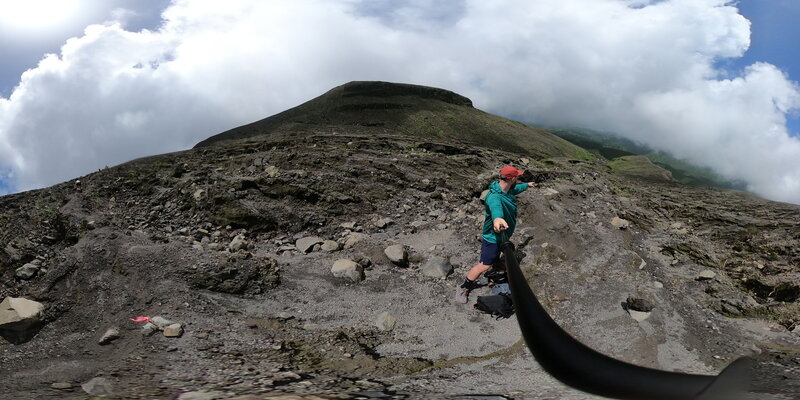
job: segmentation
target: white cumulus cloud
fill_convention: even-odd
[[[175,0],[162,15],[164,22],[157,30],[131,32],[119,24],[92,25],[24,74],[10,98],[0,100],[0,176],[17,191],[45,186],[141,156],[185,149],[215,133],[277,113],[351,80],[383,80],[443,87],[470,97],[478,108],[525,121],[613,131],[746,182],[752,191],[772,199],[800,203],[800,142],[786,131],[786,115],[800,109],[800,88],[772,64],[756,63],[736,77],[715,67],[718,60],[742,56],[749,46],[750,25],[729,0],[542,0],[454,1],[450,2],[325,0],[271,1],[245,0]]]

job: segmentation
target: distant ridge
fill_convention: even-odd
[[[586,159],[593,158],[591,154],[579,147],[546,131],[475,109],[469,98],[447,90],[417,85],[372,81],[354,81],[334,88],[322,95],[300,105],[256,122],[235,128],[211,137],[198,143],[195,148],[210,146],[223,141],[249,138],[265,135],[308,135],[326,133],[372,134],[392,134],[467,143],[523,154],[536,158],[563,157]]]

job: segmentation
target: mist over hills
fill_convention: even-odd
[[[671,178],[681,183],[694,186],[715,187],[740,190],[746,190],[745,182],[727,180],[708,168],[697,167],[685,161],[680,160],[664,152],[657,152],[645,145],[639,144],[618,135],[597,132],[585,129],[576,129],[553,127],[541,127],[556,135],[596,154],[610,161],[623,157],[635,155],[642,155],[652,162],[671,172]]]
[[[446,90],[385,82],[351,82],[287,111],[213,136],[190,150],[135,160],[47,188],[0,197],[0,297],[39,302],[42,311],[26,326],[4,324],[0,312],[0,393],[10,398],[84,399],[88,397],[168,399],[197,397],[259,400],[287,394],[320,398],[456,398],[460,395],[492,394],[515,398],[598,399],[557,383],[539,367],[522,344],[515,318],[498,320],[451,302],[454,288],[477,260],[483,212],[480,195],[504,164],[517,165],[538,185],[519,196],[520,219],[514,241],[526,256],[520,262],[527,279],[554,319],[573,336],[600,352],[634,364],[673,371],[713,375],[742,354],[756,358],[752,390],[758,399],[785,400],[800,394],[800,207],[729,190],[687,186],[674,181],[670,172],[643,157],[619,159],[616,165],[551,133],[474,109],[469,99]],[[138,315],[157,316],[182,325],[182,335],[171,338],[129,320]],[[633,314],[626,305],[628,298],[654,306],[646,315]],[[113,327],[118,337],[100,344]]]

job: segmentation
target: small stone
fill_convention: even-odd
[[[436,278],[445,278],[453,272],[453,268],[450,262],[447,258],[437,256],[433,256],[421,267],[421,271],[423,275]]]
[[[204,391],[200,391],[186,392],[178,396],[176,400],[214,400],[223,399],[229,396],[225,392],[215,391]]]
[[[181,324],[175,323],[177,324],[172,324],[165,327],[164,328],[163,333],[165,337],[181,337],[184,331],[183,328]]]
[[[384,253],[391,262],[399,267],[404,268],[408,266],[408,254],[404,245],[398,244],[387,247],[384,251]]]
[[[107,378],[101,377],[96,377],[81,385],[82,389],[88,394],[92,396],[99,397],[109,397],[113,396],[113,387],[111,382]]]
[[[204,189],[198,189],[193,193],[193,197],[195,201],[201,201],[207,198],[207,191]]]
[[[347,222],[340,224],[340,227],[345,229],[349,229],[351,230],[355,229],[356,225],[356,223],[354,222]]]
[[[347,238],[345,241],[344,246],[346,248],[350,248],[354,246],[358,243],[365,240],[369,239],[369,235],[362,233],[351,233]]]
[[[408,259],[410,263],[418,264],[425,260],[424,259],[422,255],[422,254],[415,252],[413,252],[409,254],[409,258]]]
[[[265,167],[264,171],[267,176],[272,178],[276,177],[279,173],[279,168],[275,166],[268,166],[266,167]]]
[[[653,283],[653,287],[657,289],[660,289],[664,287],[663,283],[661,282],[656,281]]]
[[[358,282],[363,280],[363,267],[354,261],[349,259],[338,259],[333,265],[330,272],[336,277],[349,279],[354,282]]]
[[[630,296],[626,300],[625,306],[627,310],[633,310],[643,312],[648,312],[652,311],[655,307],[653,303],[645,299]]]
[[[32,278],[40,269],[39,265],[32,263],[27,263],[15,271],[15,277],[24,280],[28,280]]]
[[[697,280],[702,281],[714,279],[716,277],[716,273],[714,271],[710,270],[704,270],[698,275]]]
[[[228,249],[233,252],[238,251],[243,249],[247,249],[248,243],[245,236],[241,234],[239,234],[232,240],[228,246]]]
[[[294,372],[290,371],[286,371],[276,374],[273,378],[273,382],[277,384],[284,384],[297,381],[302,379],[302,376]]]
[[[651,313],[649,312],[636,311],[636,310],[629,309],[628,312],[631,317],[638,322],[641,322],[645,320],[649,317]]]
[[[340,245],[336,241],[330,240],[325,240],[322,244],[320,248],[321,251],[328,252],[334,252],[339,250],[340,249]]]
[[[560,193],[556,190],[551,188],[546,188],[542,190],[542,194],[546,197],[549,197],[554,196],[559,194]]]
[[[324,239],[317,236],[310,236],[308,237],[304,237],[299,239],[295,242],[295,246],[297,250],[303,253],[307,253],[312,252],[315,246],[324,242]]]
[[[174,322],[161,316],[155,316],[151,318],[150,317],[150,321],[158,325],[162,328],[163,328],[169,325],[174,324]]]
[[[383,229],[390,225],[394,223],[394,221],[390,218],[380,218],[375,224],[375,226],[381,229]]]
[[[119,338],[120,338],[120,331],[117,327],[112,327],[107,330],[103,335],[97,343],[101,345],[106,345]]]
[[[630,221],[618,217],[614,217],[611,221],[612,226],[619,229],[627,229],[630,225]]]
[[[297,249],[294,245],[288,244],[289,245],[284,245],[280,246],[277,250],[278,253],[281,253],[289,251],[296,251]]]
[[[51,388],[59,390],[67,390],[72,388],[74,386],[70,383],[66,382],[56,382],[51,384]]]
[[[384,313],[379,314],[375,321],[375,325],[382,331],[391,331],[395,327],[397,319],[391,313],[387,312],[382,312]]]

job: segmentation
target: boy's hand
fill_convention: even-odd
[[[504,230],[508,228],[508,225],[506,221],[502,218],[495,218],[493,221],[494,232],[499,232]]]

